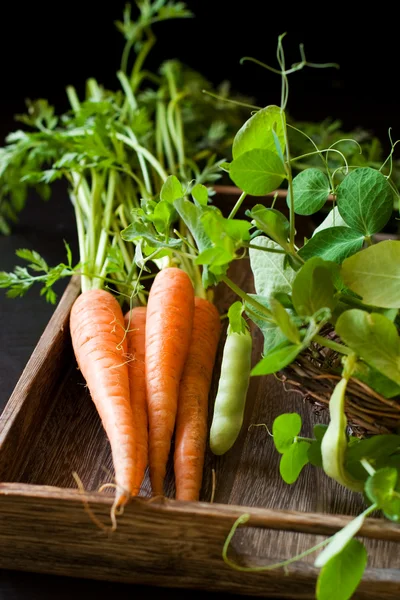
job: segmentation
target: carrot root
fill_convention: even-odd
[[[180,385],[176,429],[174,463],[176,490],[176,499],[192,501],[199,499],[202,480],[206,443],[208,435],[207,425],[208,407],[208,399],[216,353],[220,334],[220,320],[218,311],[213,304],[204,299],[196,297],[191,342]]]
[[[136,456],[135,434],[131,407],[127,363],[126,365],[127,344],[124,338],[123,315],[117,300],[107,291],[94,289],[85,292],[78,297],[71,310],[70,323],[71,337],[76,358],[111,445],[117,488],[115,501],[116,507],[126,503],[129,499],[133,490]]]
[[[149,423],[149,460],[152,491],[154,495],[162,495],[167,463],[174,429],[178,402],[179,386],[190,343],[194,309],[194,292],[192,283],[188,275],[180,269],[169,267],[159,272],[153,282],[148,299],[146,330],[146,377]]]

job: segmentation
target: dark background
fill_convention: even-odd
[[[177,58],[203,73],[214,85],[228,78],[238,92],[255,97],[260,105],[279,103],[280,78],[250,63],[240,66],[239,61],[242,56],[249,55],[274,65],[277,36],[287,30],[285,49],[288,64],[298,59],[298,44],[304,41],[308,60],[316,62],[340,62],[341,70],[305,70],[290,78],[289,112],[297,119],[321,120],[328,116],[341,119],[346,128],[360,126],[375,132],[385,143],[389,126],[393,127],[393,138],[400,137],[400,115],[398,98],[397,23],[386,11],[359,14],[348,12],[348,6],[322,5],[316,12],[309,8],[290,9],[282,3],[270,3],[265,1],[227,2],[219,0],[199,0],[186,3],[197,14],[195,19],[160,24],[155,29],[159,42],[149,66],[156,67],[161,59]],[[71,0],[67,3],[2,3],[0,33],[0,139],[19,125],[13,123],[13,115],[24,111],[24,98],[44,97],[57,106],[57,113],[67,109],[64,87],[72,82],[82,93],[86,77],[93,76],[110,88],[117,85],[116,74],[124,41],[112,23],[121,17],[125,2],[117,0],[103,3]],[[0,270],[10,270],[15,263],[14,250],[20,247],[36,248],[52,265],[64,259],[63,237],[74,243],[75,236],[72,211],[62,185],[55,188],[53,200],[47,205],[32,197],[9,238],[0,237]],[[25,298],[10,301],[0,294],[0,413],[53,310],[34,290]],[[112,594],[155,595],[153,590],[119,585],[0,571],[0,598],[10,600],[63,597],[108,597]],[[163,599],[188,597],[186,591],[158,590],[157,595]],[[190,592],[194,600],[205,594]],[[207,593],[208,598],[221,598]]]
[[[353,9],[351,4],[321,4],[315,9],[303,3],[297,7],[278,2],[272,3],[261,0],[227,2],[222,0],[189,0],[187,4],[197,17],[157,25],[154,29],[159,41],[149,66],[157,66],[161,58],[178,58],[200,71],[214,83],[228,78],[239,92],[256,97],[261,106],[279,102],[280,83],[279,77],[249,63],[242,66],[238,63],[242,56],[249,55],[276,66],[275,57],[277,36],[286,31],[285,49],[288,64],[298,60],[298,43],[304,42],[308,60],[315,62],[338,62],[341,70],[305,70],[292,76],[290,82],[289,112],[297,119],[320,120],[328,116],[342,119],[346,127],[362,126],[373,131],[386,141],[388,126],[393,127],[393,136],[400,136],[400,115],[398,97],[398,24],[386,9],[360,12]],[[0,47],[1,67],[0,134],[4,135],[11,127],[13,114],[24,110],[24,98],[46,97],[61,110],[67,108],[64,87],[72,83],[82,90],[86,78],[93,75],[108,86],[117,86],[116,74],[123,45],[123,38],[112,23],[121,18],[125,1],[100,2],[71,0],[57,3],[34,2],[23,4],[15,1],[2,4]]]

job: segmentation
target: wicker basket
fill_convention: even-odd
[[[311,347],[297,357],[296,361],[280,373],[283,381],[291,390],[295,390],[319,409],[328,407],[330,397],[336,384],[340,380],[341,364],[340,356],[332,350],[313,343]],[[345,411],[353,434],[357,435],[395,433],[400,427],[400,397],[387,399],[356,378],[351,378],[347,387]],[[334,331],[328,329],[322,333],[331,339],[337,341],[338,339]]]

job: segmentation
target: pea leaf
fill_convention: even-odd
[[[208,192],[207,187],[202,184],[198,183],[191,189],[191,194],[195,201],[202,205],[206,206],[208,203]]]
[[[292,289],[292,284],[296,276],[296,272],[289,266],[285,260],[285,255],[254,249],[250,249],[249,253],[250,257],[250,263],[254,278],[255,287],[257,294],[263,296],[268,300],[270,296],[278,292],[291,293]],[[252,240],[258,246],[274,249],[280,249],[278,244],[264,236],[258,236]]]
[[[228,316],[230,328],[232,332],[237,333],[245,333],[247,328],[246,323],[242,316],[242,313],[244,309],[242,302],[238,301],[231,305],[228,311]]]
[[[273,133],[274,131],[279,141],[280,146],[283,151],[285,146],[284,139],[285,115],[283,110],[277,106],[272,105],[264,108],[255,113],[239,130],[236,135],[233,142],[232,153],[234,160],[246,152],[255,149],[266,149],[273,152],[277,152]]]
[[[315,424],[313,428],[313,432],[315,437],[317,441],[321,442],[327,430],[328,426],[324,424]]]
[[[276,298],[272,297],[270,300],[270,308],[274,318],[281,330],[288,340],[295,344],[300,344],[301,340],[299,331],[296,325],[289,314]]]
[[[400,339],[395,325],[386,317],[377,313],[370,313],[357,309],[350,309],[339,316],[336,325],[336,331],[343,341],[355,351],[364,361],[395,382],[400,386]]]
[[[375,391],[387,398],[391,398],[400,395],[400,385],[391,380],[381,373],[369,365],[359,360],[356,365],[355,371],[353,373],[353,377],[365,383]]]
[[[298,315],[305,315],[312,316],[322,308],[327,308],[331,310],[335,307],[336,301],[334,296],[335,292],[331,270],[329,264],[318,257],[313,257],[305,263],[297,273],[293,283],[292,298],[293,304]]]
[[[303,344],[290,344],[284,343],[285,345],[281,344],[281,346],[277,347],[267,354],[251,371],[251,376],[255,376],[271,374],[279,371],[291,363],[304,348]]]
[[[308,456],[309,462],[313,465],[318,467],[323,468],[321,448],[321,443],[327,429],[327,426],[322,424],[316,424],[313,429],[314,435],[316,439],[310,443],[308,452]]]
[[[352,596],[362,578],[367,562],[367,552],[364,545],[359,540],[351,540],[343,550],[329,561],[322,569],[317,580],[316,593],[317,600],[349,600]]]
[[[308,168],[297,175],[293,180],[294,208],[296,214],[303,215],[310,215],[315,213],[320,210],[327,200],[330,192],[330,185],[326,175],[316,168]],[[289,207],[290,202],[288,196],[287,201]]]
[[[348,227],[342,227],[338,226],[324,229],[316,234],[300,249],[299,254],[305,261],[314,256],[318,256],[328,261],[340,263],[349,256],[359,251],[362,247],[364,240],[364,236],[358,232],[353,230]]]
[[[385,467],[378,470],[371,476],[367,480],[365,487],[365,491],[371,502],[376,503],[383,511],[386,517],[397,522],[400,520],[400,493],[396,489],[398,478],[398,472],[395,468]]]
[[[317,557],[314,563],[316,567],[322,567],[328,563],[334,556],[342,552],[342,551],[357,533],[362,526],[366,517],[365,513],[362,513],[351,521],[342,529],[335,534],[331,539],[329,543],[321,553]]]
[[[347,225],[341,216],[336,205],[328,214],[324,220],[313,232],[313,236],[322,231],[328,228],[335,227],[340,227],[342,226],[347,227]]]
[[[185,195],[185,191],[182,185],[178,179],[175,175],[170,175],[164,182],[160,192],[160,199],[168,203],[173,204],[175,200],[181,198]]]
[[[362,440],[356,439],[348,446],[345,461],[346,469],[350,472],[352,476],[365,481],[368,476],[367,472],[364,468],[360,461],[364,458],[368,460],[375,468],[380,468],[381,464],[387,465],[389,457],[395,453],[400,447],[400,436],[394,435],[377,435]]]
[[[366,236],[369,236],[380,231],[387,223],[392,215],[393,207],[393,192],[385,176],[380,172],[369,167],[365,167],[355,169],[347,175],[337,189],[337,204],[340,215],[350,227]]]
[[[285,341],[285,337],[280,328],[272,321],[266,321],[258,311],[252,306],[245,303],[245,308],[246,312],[254,323],[259,327],[264,337],[264,342],[263,353],[266,354],[271,350]],[[265,297],[257,295],[250,295],[267,308],[269,308],[269,303]]]
[[[257,228],[265,233],[283,248],[288,247],[288,240],[290,229],[290,224],[286,217],[278,210],[267,208],[260,204],[256,205],[252,210],[246,213],[252,220],[253,223]]]
[[[231,162],[229,171],[232,181],[241,189],[247,193],[256,196],[262,196],[271,192],[278,187],[286,176],[284,165],[278,156],[270,150],[259,149],[255,149],[246,152]]]
[[[280,415],[274,420],[272,430],[274,444],[278,452],[282,454],[290,448],[294,442],[294,438],[299,435],[302,425],[302,421],[300,415],[296,413],[285,413]]]
[[[302,441],[293,443],[287,451],[285,451],[281,459],[279,468],[281,477],[286,483],[291,484],[295,482],[299,476],[303,468],[308,462],[308,455],[309,443]]]
[[[347,259],[343,262],[341,274],[345,284],[354,292],[362,298],[364,303],[374,306],[385,308],[400,308],[400,241],[392,240],[386,240],[367,248]]]

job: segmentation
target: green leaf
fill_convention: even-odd
[[[302,425],[302,421],[300,415],[296,413],[286,413],[280,415],[274,420],[272,430],[274,444],[278,452],[282,454],[286,452],[291,447],[294,442],[294,438],[299,435]]]
[[[289,314],[276,298],[272,297],[270,300],[270,308],[272,313],[275,320],[279,326],[282,332],[288,340],[295,344],[300,344],[301,340],[299,331],[296,325]]]
[[[364,239],[363,235],[347,227],[342,227],[338,226],[325,229],[316,234],[300,249],[299,254],[305,261],[314,256],[319,256],[325,260],[340,263],[349,256],[359,251],[363,245]]]
[[[251,371],[251,376],[255,376],[266,375],[278,372],[291,363],[304,348],[304,346],[300,344],[287,344],[282,347],[275,348],[262,359]]]
[[[169,231],[171,225],[176,217],[176,212],[173,205],[165,200],[161,200],[155,207],[152,215],[151,216],[151,220],[154,224],[158,232],[162,234],[167,234]]]
[[[323,468],[321,448],[321,443],[327,429],[327,426],[322,424],[316,424],[313,428],[314,435],[316,439],[312,441],[309,448],[308,455],[309,462],[313,465],[318,467]]]
[[[384,316],[377,313],[370,313],[357,309],[352,309],[342,313],[338,319],[336,325],[336,331],[343,341],[363,359],[367,363],[382,373],[387,377],[400,385],[400,341],[396,327],[391,321]]]
[[[242,313],[244,309],[242,302],[238,301],[231,305],[228,311],[228,315],[230,330],[235,333],[244,333],[247,329],[246,323],[242,316]]]
[[[191,194],[195,201],[202,205],[206,206],[208,203],[208,192],[207,187],[202,184],[198,183],[191,189]]]
[[[281,459],[279,468],[281,477],[287,484],[291,484],[295,482],[299,476],[303,468],[308,462],[308,455],[309,443],[302,441],[293,443],[287,451],[283,455]]]
[[[314,257],[307,261],[298,272],[293,283],[292,298],[293,304],[298,315],[305,315],[312,316],[322,308],[327,308],[331,310],[335,307],[336,301],[334,296],[335,290],[332,279],[332,273],[329,265],[319,257]]]
[[[178,179],[175,175],[170,175],[164,182],[160,192],[160,196],[161,200],[169,203],[173,204],[175,200],[181,198],[185,195],[185,191],[182,185]]]
[[[254,149],[240,155],[237,159],[233,160],[230,166],[230,176],[233,182],[241,189],[247,193],[256,196],[263,196],[275,190],[282,182],[286,176],[284,165],[278,156],[270,150]]]
[[[315,437],[317,441],[321,442],[327,430],[328,426],[324,424],[315,424],[313,428],[313,432]]]
[[[386,503],[392,499],[398,478],[398,474],[395,468],[384,468],[377,471],[372,475],[368,479],[365,486],[365,492],[372,503],[376,503],[379,507],[383,507]]]
[[[308,168],[297,175],[293,180],[294,209],[296,214],[303,215],[310,215],[319,211],[328,199],[330,188],[329,180],[321,171],[315,168]],[[288,207],[290,205],[289,198],[287,198]]]
[[[212,243],[204,228],[202,220],[204,213],[208,208],[196,205],[184,198],[180,198],[174,202],[175,208],[183,221],[188,228],[195,240],[198,249],[200,253],[207,249],[212,247]],[[209,272],[208,266],[206,264],[203,269],[202,277],[204,287],[206,288],[216,283],[217,279],[215,275]]]
[[[366,236],[369,236],[382,230],[391,217],[393,209],[393,192],[385,176],[380,172],[369,167],[363,167],[351,171],[337,188],[337,204],[340,215],[350,227]]]
[[[296,276],[296,272],[289,266],[285,260],[285,255],[254,249],[250,249],[249,253],[250,259],[250,263],[254,278],[255,287],[257,294],[264,296],[267,300],[278,292],[288,293],[292,293],[292,284]],[[278,244],[264,236],[258,236],[253,239],[254,244],[267,248],[278,249],[280,248]]]
[[[381,373],[369,365],[359,360],[356,365],[355,371],[353,371],[353,377],[365,383],[374,390],[386,398],[391,398],[400,395],[400,385],[391,380]]]
[[[138,219],[126,228],[121,231],[121,237],[126,241],[131,241],[144,240],[153,248],[157,248],[178,247],[182,242],[178,239],[170,238],[168,241],[162,236],[157,235],[150,223]]]
[[[374,306],[385,308],[400,308],[400,241],[392,240],[386,240],[365,249],[344,261],[341,273],[344,282],[350,289],[361,297],[364,303]]]
[[[344,220],[340,215],[340,214],[336,205],[333,209],[331,209],[327,216],[324,220],[313,232],[313,236],[322,231],[329,228],[334,227],[348,227]]]
[[[252,306],[245,303],[245,308],[246,312],[254,323],[258,326],[263,334],[264,338],[263,354],[266,354],[286,340],[285,337],[280,328],[272,321],[266,321],[260,313]],[[269,309],[269,303],[265,297],[251,294],[251,296],[264,306]]]
[[[265,233],[283,248],[288,247],[288,240],[290,229],[290,224],[286,217],[278,210],[267,208],[260,204],[258,204],[252,208],[252,210],[245,213],[253,220],[252,222],[257,228]]]
[[[272,152],[277,152],[273,134],[274,130],[279,142],[280,146],[284,151],[285,145],[284,129],[285,127],[285,115],[283,110],[277,106],[272,105],[264,108],[255,113],[241,128],[237,133],[234,139],[232,150],[233,159],[237,159],[241,155],[251,150],[258,149],[266,149]]]
[[[397,522],[400,520],[400,493],[396,489],[398,478],[398,472],[395,468],[385,467],[378,470],[367,479],[365,486],[365,492],[372,503],[376,503],[383,511],[386,517]]]
[[[369,460],[371,459],[375,460],[381,458],[390,456],[400,448],[400,436],[392,434],[388,435],[383,434],[379,435],[375,435],[369,438],[355,440],[347,449],[346,457],[346,461],[359,461],[364,458]]]
[[[352,596],[359,584],[361,580],[367,564],[367,552],[363,544],[357,540],[351,540],[341,553],[333,557],[322,569],[317,580],[316,593],[317,600],[349,600]]]
[[[342,529],[335,534],[331,539],[329,543],[321,553],[317,557],[314,563],[316,567],[322,567],[328,563],[331,559],[342,551],[362,527],[366,517],[365,513],[362,513],[351,521]]]

